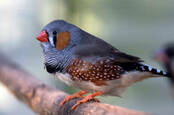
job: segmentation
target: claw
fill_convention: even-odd
[[[82,100],[77,101],[75,105],[73,105],[71,109],[73,110],[79,105],[83,103],[85,103],[90,100],[94,99],[96,102],[99,102],[99,100],[93,97],[98,96],[104,93],[99,91],[97,92],[96,92],[83,98]]]
[[[96,102],[101,102],[96,98],[91,99],[94,100]]]
[[[60,104],[60,105],[62,108],[64,104],[72,99],[77,98],[83,98],[82,94],[83,95],[87,93],[86,91],[81,91],[79,92],[78,92],[70,96],[65,97],[65,98]]]

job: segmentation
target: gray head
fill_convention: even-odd
[[[77,27],[73,25],[62,20],[56,20],[51,22],[50,23],[43,27],[42,31],[41,32],[37,37],[37,38],[41,43],[41,45],[50,45],[55,48],[56,48],[56,43],[59,43],[57,42],[61,41],[61,46],[57,46],[58,47],[60,48],[57,50],[61,50],[65,48],[66,48],[72,44],[73,46],[73,44],[78,42],[80,38],[76,36],[79,36],[79,31],[81,30]],[[67,46],[67,47],[65,46],[66,44]],[[59,37],[60,39],[57,38]],[[62,46],[63,48],[60,47]],[[60,45],[60,43],[58,44]],[[68,37],[70,38],[67,38]]]
[[[58,71],[63,71],[67,63],[71,60],[72,56],[73,47],[77,45],[80,41],[82,37],[80,37],[81,35],[80,36],[82,30],[81,30],[77,27],[62,20],[56,20],[51,22],[44,27],[40,33],[36,38],[40,41],[44,56],[44,61],[47,71],[51,73],[54,73]]]

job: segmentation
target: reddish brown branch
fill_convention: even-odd
[[[64,98],[67,94],[63,92],[50,87],[44,84],[37,80],[31,75],[23,70],[3,56],[1,54],[0,57],[0,82],[2,82],[12,93],[14,95],[21,101],[28,105],[32,110],[41,115],[94,115],[143,115],[147,115],[147,113],[138,112],[136,111],[123,108],[106,104],[104,104],[93,102],[89,102],[85,104],[83,104],[78,107],[73,111],[71,111],[71,109],[72,105],[79,99],[74,99],[70,102],[66,103],[64,107],[60,108],[59,104]]]

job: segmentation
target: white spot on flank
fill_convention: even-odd
[[[107,58],[106,62],[110,62],[109,58],[108,60]]]
[[[80,61],[79,59],[79,63],[82,63],[81,59]]]

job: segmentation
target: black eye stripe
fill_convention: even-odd
[[[53,36],[53,40],[55,47],[56,45],[57,37],[56,39],[57,32],[55,31],[52,32]]]
[[[56,42],[57,40],[56,35],[53,35],[53,41],[55,46],[56,46]]]

